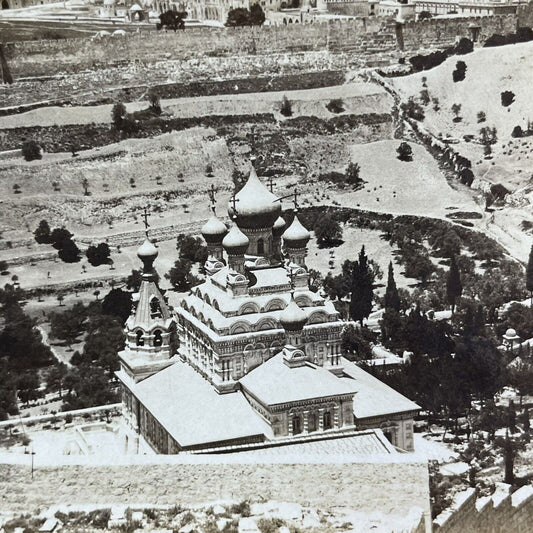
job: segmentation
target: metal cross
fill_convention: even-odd
[[[291,267],[289,265],[288,271],[288,275],[290,279],[291,294],[292,293],[294,293],[295,287],[295,278],[296,276]]]
[[[239,199],[237,199],[235,193],[234,193],[230,199],[230,202],[232,205],[233,212],[236,214],[237,213],[236,204],[237,203],[239,202]]]
[[[272,175],[267,178],[267,182],[271,193],[273,193],[273,187],[274,183]]]
[[[144,207],[143,214],[141,215],[144,220],[145,232],[147,236],[148,234],[148,228],[150,225],[148,221],[148,212],[146,207]]]
[[[295,212],[298,208],[298,192],[296,187],[295,186],[293,198],[294,208]]]
[[[211,203],[211,208],[214,214],[215,214],[215,209],[216,199],[215,195],[216,193],[216,189],[214,185],[212,184],[210,189],[208,191],[209,198]]]

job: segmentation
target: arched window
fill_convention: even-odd
[[[139,346],[144,346],[143,331],[139,330],[136,333],[136,345]]]
[[[329,429],[332,427],[331,414],[329,411],[325,411],[323,415],[323,428],[325,429]]]
[[[162,337],[162,333],[161,330],[155,330],[154,333],[154,339],[153,343],[154,347],[158,347],[162,346],[163,341]]]
[[[258,255],[262,255],[265,253],[264,246],[264,240],[263,238],[259,238],[257,242],[257,253]]]
[[[293,436],[302,432],[301,424],[301,420],[300,416],[295,416],[292,420],[292,430]]]
[[[157,316],[161,316],[161,309],[159,301],[156,297],[153,297],[150,302],[150,306],[151,314],[152,318]]]

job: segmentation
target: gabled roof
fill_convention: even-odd
[[[265,405],[274,405],[295,402],[317,398],[323,398],[356,393],[355,383],[349,383],[349,380],[339,378],[324,368],[308,362],[304,365],[290,368],[284,361],[284,353],[282,351],[250,372],[239,380],[243,388]]]
[[[270,427],[254,411],[241,392],[218,394],[211,384],[203,378],[187,363],[178,362],[136,384],[129,381],[122,371],[117,373],[120,379],[126,382],[131,391],[178,443],[183,447],[212,444],[219,442],[261,435],[271,435]]]
[[[344,358],[341,358],[341,364],[347,377],[342,379],[348,382],[354,383],[358,391],[354,398],[354,414],[357,419],[396,414],[404,412],[417,411],[421,409],[418,405],[353,363]]]

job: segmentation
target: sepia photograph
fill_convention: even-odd
[[[0,533],[526,533],[533,530],[533,450],[529,409],[533,409],[533,0],[4,0],[0,0]]]

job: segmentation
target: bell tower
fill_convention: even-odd
[[[125,325],[126,341],[125,348],[119,354],[122,369],[136,382],[152,375],[173,363],[172,357],[176,354],[178,344],[177,325],[166,299],[157,282],[157,275],[154,269],[153,264],[158,255],[158,250],[148,237],[146,214],[145,211],[146,239],[139,248],[137,254],[143,264],[141,284],[138,292],[133,294],[132,311]]]

